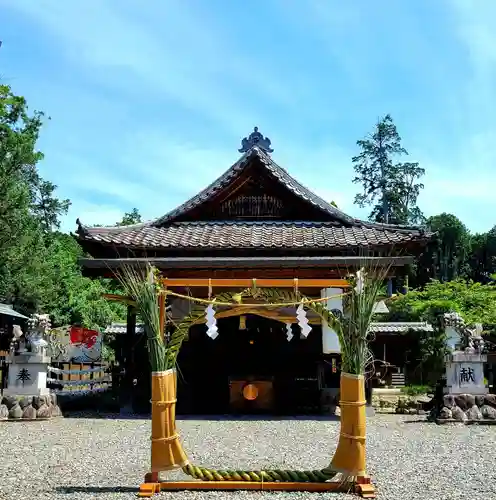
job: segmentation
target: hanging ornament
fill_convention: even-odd
[[[297,309],[296,314],[297,320],[301,330],[301,334],[306,338],[307,338],[312,329],[309,325],[308,323],[308,319],[306,315],[306,312],[303,306],[303,304],[300,304]]]
[[[366,274],[363,268],[360,269],[360,270],[356,272],[356,276],[355,281],[356,286],[354,288],[355,293],[358,295],[362,294],[364,290],[365,286],[365,278]]]
[[[291,323],[286,323],[286,334],[288,342],[293,338],[292,325]]]
[[[207,334],[210,338],[215,339],[218,335],[218,328],[216,324],[215,311],[212,304],[209,304],[205,311],[206,311]]]

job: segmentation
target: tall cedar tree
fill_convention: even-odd
[[[395,158],[409,154],[401,145],[401,139],[389,113],[377,123],[374,133],[356,143],[362,151],[352,159],[356,176],[352,181],[363,185],[363,193],[356,195],[354,203],[362,207],[369,205],[374,205],[369,219],[374,221],[395,224],[418,224],[424,221],[424,216],[416,204],[419,193],[424,186],[417,181],[425,174],[424,169],[419,167],[419,163],[405,162],[395,162]]]

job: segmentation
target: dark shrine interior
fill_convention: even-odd
[[[312,325],[312,330],[307,338],[301,338],[299,325],[292,325],[293,338],[288,342],[286,326],[283,322],[249,314],[242,319],[238,316],[217,319],[218,337],[214,339],[208,337],[206,324],[195,325],[190,330],[188,339],[184,341],[178,359],[178,395],[177,410],[178,414],[271,414],[291,414],[318,413],[320,404],[320,388],[323,380],[321,366],[326,366],[322,361],[322,334],[320,325]],[[134,355],[135,375],[138,386],[135,391],[136,397],[142,401],[135,404],[147,412],[150,397],[149,376],[146,348],[146,341],[137,342]],[[246,398],[242,391],[249,384],[256,385],[257,397],[252,400]]]

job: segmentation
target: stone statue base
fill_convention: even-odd
[[[21,396],[6,395],[1,399],[0,410],[0,420],[44,420],[63,416],[57,402],[57,398],[55,394],[50,395],[34,396]]]
[[[18,354],[8,358],[9,367],[8,374],[8,383],[7,387],[4,391],[4,395],[19,396],[49,396],[50,392],[47,386],[47,372],[50,361],[50,357],[40,354],[25,353],[27,354]]]
[[[454,351],[446,356],[446,384],[445,393],[454,395],[463,394],[484,395],[488,393],[488,389],[485,384],[484,379],[484,365],[487,361],[487,355],[475,352],[459,351]]]
[[[428,419],[437,423],[462,423],[469,424],[478,423],[482,424],[487,423],[491,423],[496,424],[496,394],[490,394],[483,395],[477,394],[445,394],[441,400],[436,401]]]

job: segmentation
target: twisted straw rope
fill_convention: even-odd
[[[310,471],[276,470],[245,471],[239,470],[215,470],[188,464],[182,468],[183,472],[190,476],[203,481],[222,481],[269,482],[325,482],[335,477],[339,473],[331,469],[325,469]]]

